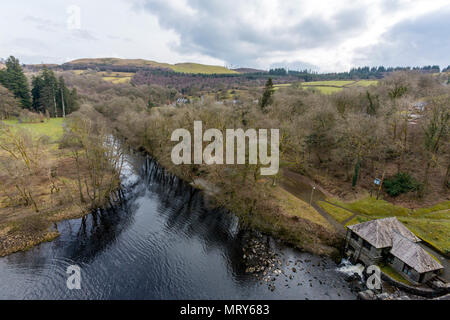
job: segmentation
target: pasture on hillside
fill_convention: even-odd
[[[341,91],[345,88],[350,87],[366,87],[377,84],[379,80],[328,80],[324,81],[301,82],[300,87],[305,89],[310,90],[324,94],[330,94]],[[277,90],[284,87],[288,87],[293,84],[287,83],[285,84],[275,84],[273,89]]]

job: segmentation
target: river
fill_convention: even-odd
[[[269,237],[263,237],[265,245],[273,251],[281,262],[280,274],[269,274],[264,278],[246,273],[242,247],[255,236],[239,231],[237,218],[231,214],[206,208],[202,196],[180,180],[167,174],[156,164],[141,154],[129,153],[122,175],[125,202],[116,207],[91,214],[82,219],[64,221],[57,224],[61,236],[51,242],[41,244],[25,252],[19,252],[0,259],[0,299],[355,299],[356,295],[345,280],[346,275],[338,270],[337,265],[329,259],[294,250]],[[66,285],[67,269],[71,265],[78,265],[81,271],[81,289],[69,290]]]

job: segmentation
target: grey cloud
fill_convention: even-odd
[[[438,13],[428,14],[414,20],[411,20],[400,23],[383,35],[382,42],[376,45],[364,48],[357,52],[358,57],[354,62],[358,65],[367,65],[374,66],[378,65],[393,66],[418,66],[438,64],[442,67],[450,65],[450,59],[448,53],[450,50],[450,38],[448,35],[450,28],[450,10],[445,10]]]
[[[51,20],[38,17],[34,16],[25,16],[23,19],[24,21],[33,23],[36,29],[42,30],[45,31],[54,31],[61,27],[61,24]]]
[[[317,15],[307,17],[291,27],[273,27],[267,30],[257,29],[252,21],[246,21],[240,18],[238,10],[243,10],[239,5],[231,1],[208,1],[192,0],[187,2],[190,8],[195,11],[194,16],[180,9],[174,8],[162,0],[146,0],[143,7],[150,13],[156,15],[161,26],[175,31],[180,37],[180,44],[173,48],[179,52],[184,53],[199,53],[218,58],[232,64],[255,66],[255,59],[273,56],[274,52],[288,54],[297,50],[331,46],[343,39],[356,33],[365,26],[366,8],[356,7],[338,12],[329,19],[325,19],[321,16]],[[295,13],[287,16],[291,19],[295,19]],[[294,10],[301,10],[299,6]]]
[[[82,40],[93,41],[98,40],[93,34],[86,30],[82,29],[73,29],[75,30],[70,30],[70,33],[72,37],[78,40]]]
[[[127,37],[123,37],[112,35],[107,35],[107,38],[113,40],[128,42],[132,42],[131,38]]]
[[[9,41],[6,45],[7,47],[12,48],[23,50],[35,51],[35,52],[40,50],[44,48],[48,48],[46,43],[45,42],[40,40],[40,39],[25,37],[20,37],[18,38],[14,38]]]
[[[33,23],[35,28],[39,30],[50,32],[56,32],[62,30],[67,30],[71,36],[76,40],[86,40],[91,41],[98,40],[92,33],[87,30],[83,29],[77,29],[71,30],[67,29],[67,25],[65,24],[59,23],[49,19],[46,19],[34,16],[25,16],[24,21]]]
[[[330,45],[338,43],[344,39],[358,34],[366,25],[365,21],[367,15],[366,8],[360,7],[356,7],[349,9],[345,9],[328,19],[318,16],[311,16],[304,19],[288,31],[285,36],[291,38],[291,48],[286,49],[290,49],[326,47]]]

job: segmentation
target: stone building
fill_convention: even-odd
[[[444,267],[417,243],[421,241],[399,221],[394,217],[391,218],[379,219],[353,225],[347,227],[347,231],[345,245],[345,253],[353,262],[360,262],[367,266],[377,264],[384,263],[389,265],[404,277],[414,283],[422,283],[426,282],[438,274]]]

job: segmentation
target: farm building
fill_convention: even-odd
[[[367,266],[382,263],[388,264],[404,277],[414,283],[424,283],[440,273],[443,268],[441,264],[417,243],[421,241],[399,221],[395,217],[379,219],[354,225],[348,226],[347,230],[345,246],[345,253],[352,260],[356,262],[361,262]]]

